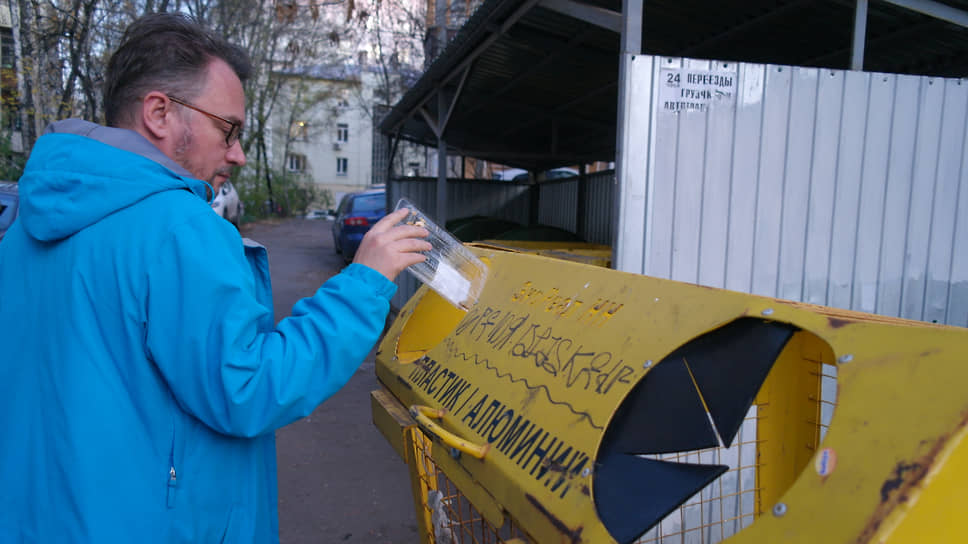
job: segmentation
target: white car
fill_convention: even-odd
[[[230,222],[238,228],[244,212],[244,206],[235,188],[230,181],[225,181],[216,195],[212,203],[212,208],[216,213]]]

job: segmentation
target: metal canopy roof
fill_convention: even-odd
[[[614,160],[622,20],[620,0],[486,0],[418,81],[395,106],[379,127],[386,133],[435,147],[438,127],[444,126],[443,136],[451,152],[533,170],[583,162]],[[968,0],[859,0],[643,0],[642,47],[645,54],[846,69],[851,65],[855,12],[859,4],[867,10],[863,69],[868,71],[963,77],[968,74]],[[438,108],[438,88],[446,105]]]

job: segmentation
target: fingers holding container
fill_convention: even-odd
[[[399,224],[408,214],[407,209],[401,209],[388,214],[374,225],[363,238],[353,262],[365,265],[379,272],[392,281],[407,267],[424,261],[426,257],[422,252],[431,251],[432,245],[424,239],[430,234],[427,229],[419,226],[403,224]]]

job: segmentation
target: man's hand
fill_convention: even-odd
[[[408,210],[400,209],[386,216],[374,225],[366,234],[362,240],[354,258],[354,262],[365,265],[381,273],[391,281],[404,269],[411,265],[424,261],[426,257],[419,252],[432,250],[431,244],[424,239],[430,234],[425,228],[405,225],[396,225],[406,217]]]

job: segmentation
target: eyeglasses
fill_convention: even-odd
[[[226,145],[230,147],[241,138],[243,123],[239,121],[231,121],[220,116],[208,112],[180,99],[168,95],[169,100],[203,114],[210,118],[221,121],[228,124],[231,128],[226,132],[225,139]]]

